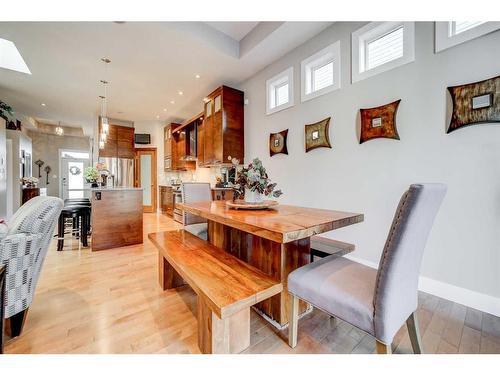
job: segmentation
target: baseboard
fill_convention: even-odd
[[[495,297],[443,282],[426,277],[421,276],[419,279],[419,290],[472,308],[500,317],[500,298]],[[345,255],[345,257],[352,260],[372,268],[378,269],[378,264],[359,258],[349,255]]]

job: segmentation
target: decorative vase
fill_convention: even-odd
[[[257,203],[262,203],[263,201],[263,196],[260,192],[256,191],[253,191],[248,188],[245,187],[245,192],[244,199],[246,203],[250,203],[254,204]]]
[[[91,188],[98,188],[99,187],[97,182],[91,182]]]

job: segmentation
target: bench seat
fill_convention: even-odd
[[[321,257],[325,257],[331,255],[335,255],[340,257],[352,252],[355,250],[355,245],[337,240],[332,239],[316,235],[311,237],[311,244],[310,242],[311,251],[310,253],[311,257],[310,262],[313,262],[315,256]]]
[[[237,353],[249,347],[250,329],[250,307],[281,292],[283,288],[281,283],[255,268],[220,249],[184,230],[154,233],[147,235],[159,251],[159,282],[163,290],[174,288],[187,283],[194,290],[198,297],[198,342],[202,353]]]

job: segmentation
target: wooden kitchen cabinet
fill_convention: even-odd
[[[211,189],[212,195],[212,200],[216,201],[219,200],[232,200],[233,198],[234,193],[232,189],[214,188]]]
[[[134,158],[134,128],[110,124],[109,125],[109,129],[104,148],[99,149],[99,157],[129,158],[130,159]],[[101,120],[99,120],[99,133],[101,133]]]
[[[162,213],[167,215],[168,216],[173,217],[173,191],[171,186],[160,186],[160,205],[161,211]]]
[[[172,165],[172,145],[173,141],[172,134],[172,127],[175,127],[176,124],[172,123],[164,127],[164,171],[168,172],[173,170]]]
[[[229,158],[236,158],[243,162],[244,150],[244,127],[243,92],[226,86],[221,86],[208,95],[205,104],[204,111],[203,132],[203,155],[200,155],[200,149],[198,155],[199,164],[207,166],[225,164],[230,162]]]
[[[186,132],[181,130],[182,131],[175,132],[175,130],[181,126],[181,124],[171,123],[164,128],[164,171],[182,171],[196,169],[196,162],[184,160],[186,156]]]
[[[117,129],[117,153],[119,158],[134,158],[134,128],[112,125],[111,126]]]

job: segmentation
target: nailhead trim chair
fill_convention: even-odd
[[[32,302],[35,289],[46,254],[60,213],[63,207],[63,201],[55,197],[44,197],[40,196],[31,199],[18,209],[8,224],[8,230],[0,240],[0,265],[6,265],[6,287],[4,313],[4,318],[10,318],[10,335],[14,337],[20,334],[25,320],[27,311]]]
[[[181,188],[182,198],[182,202],[189,203],[200,201],[212,201],[210,183],[198,183],[192,182],[190,183],[182,183]],[[183,224],[185,230],[202,239],[207,240],[207,220],[201,217],[185,212],[183,216]]]
[[[378,271],[342,257],[330,256],[300,268],[289,274],[288,281],[288,290],[292,297],[289,331],[289,345],[294,348],[297,343],[298,299],[306,301],[318,308],[353,325],[375,337],[377,344],[377,353],[390,353],[393,339],[398,330],[406,320],[414,353],[422,353],[415,312],[418,304],[418,278],[425,245],[436,215],[446,192],[446,186],[442,184],[413,184],[403,195],[398,206],[380,261]]]

